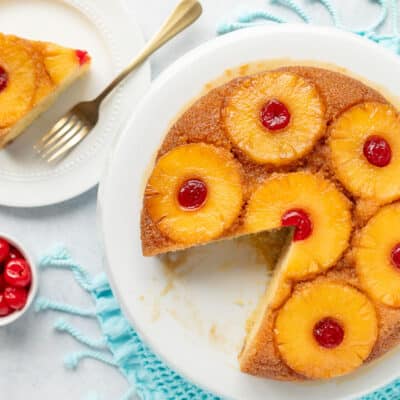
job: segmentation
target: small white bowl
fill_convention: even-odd
[[[7,234],[0,232],[0,238],[4,238],[6,240],[12,245],[17,248],[20,252],[25,258],[29,264],[31,269],[32,277],[31,285],[29,291],[27,301],[25,305],[21,310],[15,311],[7,316],[1,317],[0,315],[0,327],[8,325],[12,323],[21,317],[28,309],[31,305],[36,295],[38,288],[38,272],[36,264],[33,258],[27,249],[27,247],[14,237]]]

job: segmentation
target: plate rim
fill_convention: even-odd
[[[94,174],[94,178],[79,185],[79,181],[67,191],[62,191],[54,190],[52,194],[29,200],[29,196],[25,196],[18,199],[14,198],[0,199],[0,205],[7,208],[27,208],[27,209],[44,207],[59,204],[75,198],[87,192],[97,186],[99,183],[109,155],[107,155],[103,163]],[[113,3],[114,8],[120,7],[121,15],[126,15],[123,22],[129,29],[132,34],[136,37],[140,46],[138,50],[146,43],[143,31],[136,16],[135,16],[125,0],[118,0]],[[141,84],[145,86],[145,90],[149,88],[151,84],[151,72],[150,61],[146,60],[134,73],[140,74]],[[127,117],[117,128],[116,138],[123,132],[131,117]],[[71,7],[76,8],[74,2],[79,3],[83,0],[57,0]],[[101,11],[102,3],[101,2],[92,5]],[[34,181],[30,181],[29,185],[35,186]],[[59,178],[61,181],[64,174],[60,174]],[[13,181],[9,185],[14,185],[17,183]],[[116,142],[115,140],[112,143],[113,147]],[[125,101],[123,96],[122,101]],[[83,162],[82,166],[86,165]]]
[[[244,35],[250,36],[263,32],[276,32],[293,33],[306,31],[318,34],[324,34],[341,37],[370,48],[372,52],[377,52],[395,61],[400,66],[400,58],[388,50],[377,44],[353,33],[326,26],[316,26],[298,23],[270,25],[251,27],[228,33],[222,36],[218,36],[203,43],[184,54],[163,70],[157,78],[153,80],[150,89],[141,100],[119,136],[109,157],[100,180],[97,202],[97,216],[100,232],[105,254],[105,269],[112,289],[118,301],[125,316],[135,329],[146,345],[168,366],[188,381],[208,392],[212,393],[223,398],[228,398],[218,388],[199,382],[172,360],[166,358],[162,352],[147,333],[142,330],[139,322],[130,310],[125,298],[118,289],[118,284],[111,265],[105,230],[105,214],[107,191],[109,184],[108,180],[114,159],[119,149],[130,130],[135,120],[147,103],[165,82],[185,65],[192,63],[199,57],[216,47],[233,42],[238,38]],[[364,396],[384,387],[392,381],[392,377],[383,383],[377,383],[369,388],[340,398],[342,400],[351,400]]]

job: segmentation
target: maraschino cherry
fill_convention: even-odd
[[[20,258],[16,258],[7,262],[7,263],[4,269],[4,279],[8,285],[15,287],[27,287],[31,282],[31,270],[29,265],[26,260]]]
[[[10,246],[8,242],[5,239],[1,238],[0,239],[0,263],[4,262],[8,257],[9,255],[10,250]]]
[[[265,128],[271,131],[275,131],[283,129],[289,124],[291,117],[290,113],[287,107],[283,103],[276,99],[272,99],[267,102],[260,110],[260,118],[261,122]]]
[[[76,55],[78,59],[79,63],[81,66],[88,62],[90,59],[90,57],[88,52],[84,50],[78,50],[80,49],[76,50],[75,51]]]
[[[178,202],[181,207],[186,210],[196,210],[202,207],[206,201],[208,192],[207,186],[203,180],[199,179],[188,179],[183,183],[179,189],[178,194]]]
[[[282,216],[281,221],[282,226],[291,226],[295,228],[293,239],[294,241],[298,241],[307,239],[311,235],[313,227],[311,220],[308,214],[304,210],[300,209],[290,209]]]
[[[0,67],[0,93],[7,87],[8,83],[8,74],[6,70],[1,66]]]
[[[4,317],[16,311],[24,308],[27,302],[29,292],[32,280],[32,271],[28,261],[25,258],[21,251],[9,242],[6,238],[0,237],[0,317]]]
[[[329,349],[335,348],[341,344],[344,338],[344,330],[341,324],[336,320],[332,318],[328,317],[321,320],[315,324],[313,331],[313,336],[320,346]]]
[[[377,167],[384,167],[388,165],[391,161],[392,153],[390,145],[383,137],[377,135],[373,135],[368,137],[364,144],[363,150],[363,154],[369,163]]]
[[[24,258],[21,252],[15,247],[11,245],[10,244],[9,257],[8,255],[8,260],[11,260],[19,258]]]
[[[0,278],[0,293],[2,293],[5,289],[7,286],[7,284],[5,280],[3,275],[1,273]]]
[[[18,310],[22,309],[25,305],[27,300],[28,293],[27,293],[26,289],[18,287],[13,287],[9,286],[4,290],[4,294],[5,300],[10,308],[14,310]]]
[[[397,243],[392,249],[390,258],[392,265],[398,269],[400,272],[400,243]]]
[[[0,317],[3,317],[9,315],[12,311],[12,310],[9,306],[5,298],[4,292],[0,292]]]

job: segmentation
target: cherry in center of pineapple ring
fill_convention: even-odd
[[[181,186],[178,192],[178,202],[183,209],[188,210],[197,210],[203,206],[207,198],[208,191],[207,186],[202,180],[198,179],[189,179],[184,182]]]
[[[391,148],[389,144],[383,137],[377,135],[373,135],[368,137],[364,144],[363,151],[364,155],[370,164],[379,167],[384,167],[388,165],[391,161],[392,153]]]
[[[313,229],[311,220],[308,214],[304,210],[300,209],[290,209],[282,216],[281,221],[282,226],[291,226],[295,228],[293,239],[294,241],[298,241],[306,239],[311,235]]]
[[[271,99],[261,108],[260,113],[260,120],[264,127],[271,131],[279,130],[285,128],[289,124],[291,117],[290,113],[287,107],[283,103],[276,99]]]
[[[391,252],[391,262],[394,267],[396,267],[400,272],[400,243],[397,243],[393,248]]]
[[[8,81],[8,74],[6,70],[2,67],[0,65],[0,92],[1,92],[7,87]]]
[[[334,348],[340,345],[344,338],[344,330],[341,324],[336,320],[332,318],[328,317],[321,320],[315,324],[313,331],[313,335],[318,344],[323,347],[330,349]]]

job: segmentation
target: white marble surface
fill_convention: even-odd
[[[87,360],[80,365],[78,372],[71,372],[63,369],[62,360],[65,354],[80,349],[80,345],[68,336],[54,333],[51,326],[57,317],[54,313],[35,315],[31,309],[25,317],[11,326],[0,330],[0,400],[51,399],[83,399],[92,388],[103,394],[105,399],[118,399],[127,387],[124,378],[114,370],[95,361]],[[22,239],[32,250],[38,256],[57,243],[63,243],[70,249],[76,259],[92,273],[100,272],[102,268],[102,250],[96,227],[96,194],[98,190],[94,189],[73,200],[59,205],[37,209],[22,209],[0,208],[0,231],[8,232]],[[196,24],[168,45],[152,58],[152,70],[154,78],[178,57],[199,44],[214,37],[216,23],[225,15],[233,14],[237,6],[254,7],[264,7],[266,0],[202,0],[204,7],[204,15]],[[47,271],[41,275],[40,290],[43,295],[78,305],[88,306],[92,303],[81,291],[68,273]],[[177,0],[126,0],[143,29],[146,39],[155,31]],[[334,3],[341,6],[344,23],[360,28],[373,21],[376,14],[376,7],[370,0],[335,0]],[[317,23],[322,24],[330,22],[326,13],[316,1],[298,0],[301,4],[306,4]],[[78,327],[95,337],[99,333],[95,322],[67,316]],[[279,13],[294,21],[299,20],[285,11]]]

